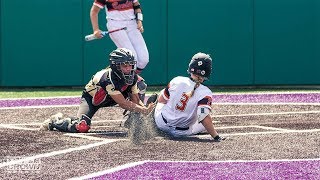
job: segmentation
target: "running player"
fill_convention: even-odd
[[[188,70],[190,77],[183,77],[179,76],[172,79],[166,88],[161,91],[158,99],[158,103],[156,107],[154,116],[157,127],[161,130],[175,137],[182,137],[197,134],[206,131],[213,137],[214,141],[220,141],[226,139],[219,136],[213,125],[212,118],[210,114],[212,101],[212,91],[207,87],[201,84],[210,77],[212,69],[212,60],[209,55],[202,53],[197,53],[191,59]]]
[[[93,34],[98,38],[102,38],[101,31],[99,27],[98,20],[98,15],[101,9],[106,8],[107,29],[111,31],[118,28],[127,27],[127,29],[108,34],[114,43],[118,48],[126,48],[132,50],[137,60],[137,72],[139,75],[144,68],[145,68],[149,61],[149,53],[146,44],[142,35],[144,31],[143,24],[143,18],[142,9],[140,4],[138,0],[95,0],[92,6],[90,13],[90,17],[92,25],[93,30]],[[138,75],[138,87],[140,91],[139,94],[142,101],[144,101],[144,94],[148,85],[143,81],[145,80]]]

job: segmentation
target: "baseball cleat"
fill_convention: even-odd
[[[53,115],[48,119],[43,122],[40,126],[40,129],[38,130],[43,131],[48,131],[48,130],[52,131],[53,129],[53,122],[55,122],[62,119],[63,118],[63,114],[60,112],[58,113]]]
[[[42,131],[44,131],[53,130],[52,125],[51,127],[52,121],[51,117],[50,119],[45,120],[40,126],[39,130]]]

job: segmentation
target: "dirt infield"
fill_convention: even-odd
[[[245,96],[241,99],[240,95],[233,96],[241,100],[232,103],[231,97],[223,96],[214,104],[212,113],[217,131],[229,139],[220,143],[214,143],[208,135],[204,134],[182,139],[172,139],[165,137],[157,137],[139,145],[135,145],[128,141],[127,130],[123,125],[122,110],[117,107],[101,109],[93,118],[90,133],[84,134],[73,134],[54,132],[41,132],[36,130],[42,121],[58,111],[70,115],[75,115],[78,106],[68,106],[64,107],[51,105],[47,107],[30,107],[26,106],[17,108],[11,105],[13,101],[7,101],[7,107],[4,102],[0,112],[1,121],[0,128],[0,141],[1,145],[0,158],[0,179],[65,179],[84,176],[89,174],[107,170],[107,175],[99,177],[105,179],[187,179],[183,172],[187,169],[189,174],[194,177],[190,179],[213,179],[227,177],[250,179],[261,179],[256,175],[259,170],[266,179],[278,177],[293,179],[320,179],[320,168],[313,167],[305,169],[300,166],[319,166],[320,152],[320,94],[312,94],[317,96],[301,98],[295,95],[288,96],[278,99],[269,96],[266,101],[257,101],[257,95],[249,97]],[[110,171],[120,166],[140,162],[140,166],[144,173],[138,173],[139,168],[130,170],[126,169]],[[208,163],[206,173],[200,173],[205,169],[199,165],[187,164],[196,161],[204,161]],[[294,165],[288,162],[274,163],[280,160],[298,160],[311,160],[306,163],[300,161]],[[240,161],[252,163],[247,165],[235,162],[231,166],[224,163],[211,164],[215,162],[226,162],[228,161]],[[253,161],[270,161],[262,166],[269,169],[263,170],[261,165],[252,167]],[[216,168],[220,168],[219,174],[211,173]],[[180,161],[187,163],[177,165],[171,163]],[[247,167],[247,171],[241,171],[241,167]],[[281,171],[282,165],[288,168]],[[34,166],[26,167],[30,164]],[[199,173],[190,173],[194,171]]]

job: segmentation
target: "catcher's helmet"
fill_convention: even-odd
[[[135,59],[132,51],[128,49],[124,48],[117,48],[117,49],[111,52],[109,56],[109,63],[112,70],[120,77],[124,78],[126,84],[131,85],[133,84],[136,68],[137,61]],[[121,70],[120,65],[122,65],[123,64],[127,64],[132,65],[132,69],[129,74],[126,74]]]
[[[209,79],[210,75],[211,75],[212,67],[212,61],[211,57],[207,54],[199,52],[200,53],[195,54],[192,58],[189,64],[188,73],[191,74],[191,73],[194,74],[198,75],[202,77],[204,77],[205,80]]]

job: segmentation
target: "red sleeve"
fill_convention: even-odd
[[[212,101],[212,97],[210,96],[205,96],[204,98],[199,101],[198,102],[198,106],[209,106],[211,109]]]

